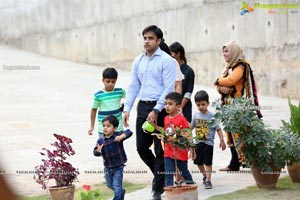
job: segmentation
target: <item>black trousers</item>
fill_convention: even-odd
[[[156,136],[152,136],[148,133],[145,133],[142,129],[142,124],[145,122],[148,115],[152,110],[156,104],[156,102],[150,103],[146,103],[139,101],[137,109],[136,132],[136,143],[138,154],[145,164],[149,167],[152,172],[154,176],[152,183],[152,190],[158,192],[162,192],[164,187],[164,152],[160,140]],[[158,117],[157,124],[162,127],[164,126],[164,118],[167,114],[164,108],[160,113]],[[150,148],[154,141],[154,150],[155,156]]]
[[[191,123],[192,117],[192,105],[190,100],[185,106],[182,111],[182,112],[184,116],[188,121],[190,123]]]
[[[230,147],[231,153],[231,157],[230,164],[228,166],[231,170],[235,170],[233,171],[239,170],[240,166],[241,163],[239,161],[238,154],[235,147],[233,146],[234,147]]]

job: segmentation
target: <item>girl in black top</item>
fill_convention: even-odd
[[[183,98],[181,106],[182,112],[183,114],[189,122],[191,122],[192,114],[192,104],[190,100],[194,87],[194,83],[195,75],[193,69],[188,65],[186,60],[184,47],[179,43],[178,42],[174,42],[174,43],[170,45],[171,56],[176,59],[180,66],[181,71],[184,75],[184,79],[182,81],[182,96]]]

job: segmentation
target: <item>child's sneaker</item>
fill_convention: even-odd
[[[206,182],[206,176],[203,176],[203,184],[207,183]]]
[[[193,180],[185,180],[184,183],[187,184],[191,184],[189,185],[196,184]]]
[[[212,185],[210,181],[206,181],[204,185],[205,185],[205,189],[212,189]]]
[[[183,184],[184,180],[182,179],[177,179],[179,180],[175,180],[175,185],[177,186],[181,186]]]

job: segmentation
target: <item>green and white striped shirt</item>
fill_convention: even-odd
[[[92,109],[93,108],[99,109],[98,110],[98,132],[102,133],[102,120],[108,115],[114,115],[119,121],[119,125],[117,131],[121,131],[123,130],[122,117],[122,113],[120,109],[121,105],[121,99],[126,97],[125,96],[125,90],[121,88],[114,88],[114,90],[109,92],[105,91],[106,90],[101,90],[94,94],[94,101]]]

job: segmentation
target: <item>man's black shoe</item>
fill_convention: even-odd
[[[152,196],[151,200],[161,200],[161,194],[159,192],[153,191],[152,192]]]

